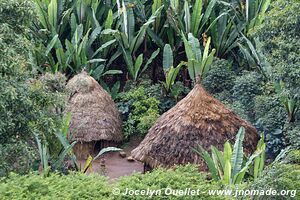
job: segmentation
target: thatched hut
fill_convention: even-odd
[[[98,152],[101,148],[109,146],[114,146],[123,139],[122,130],[122,124],[120,116],[116,106],[109,94],[99,85],[97,81],[85,72],[83,72],[70,79],[67,85],[67,89],[70,93],[69,101],[65,112],[66,114],[70,112],[72,117],[70,122],[68,138],[71,141],[78,141],[74,148],[74,152],[77,157],[83,159]]]
[[[237,116],[237,115],[227,108],[219,101],[208,94],[200,84],[196,84],[193,90],[183,99],[172,108],[162,115],[151,128],[146,136],[139,146],[132,151],[132,156],[136,159],[144,162],[148,169],[154,168],[159,166],[164,167],[172,167],[173,165],[191,163],[199,164],[201,169],[205,169],[204,160],[191,149],[196,147],[199,143],[204,149],[209,150],[212,144],[222,151],[223,145],[227,140],[234,144],[236,134],[241,126],[245,127],[245,132],[244,150],[248,153],[253,152],[256,146],[259,137],[255,128],[250,124]]]

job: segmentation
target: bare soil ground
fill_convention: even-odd
[[[92,172],[97,173],[104,175],[108,177],[110,181],[113,181],[123,176],[127,176],[137,172],[143,173],[144,167],[142,162],[136,161],[128,161],[127,158],[130,154],[131,150],[135,148],[140,142],[142,140],[134,138],[122,148],[124,152],[126,152],[127,157],[123,158],[119,155],[119,152],[110,152],[105,154],[99,158],[93,163]],[[79,162],[82,167],[83,168],[85,161],[86,160],[79,160]],[[105,166],[101,166],[101,160],[103,160],[104,158]]]

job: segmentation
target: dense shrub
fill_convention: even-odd
[[[225,199],[221,196],[208,196],[208,190],[219,189],[221,188],[221,184],[205,180],[207,175],[199,173],[199,172],[196,166],[190,165],[185,166],[177,166],[175,170],[171,169],[168,170],[164,169],[157,169],[150,173],[142,174],[136,174],[132,176],[123,178],[118,182],[116,186],[121,192],[125,192],[126,188],[136,190],[144,190],[148,188],[152,190],[160,190],[162,191],[161,195],[155,196],[154,195],[153,199],[204,199],[208,198],[211,199]],[[179,189],[191,188],[192,189],[199,189],[201,192],[200,196],[186,196],[164,195],[164,191],[166,188]],[[145,199],[145,196],[125,196],[121,195],[114,198],[117,199]]]
[[[246,112],[252,122],[255,116],[254,105],[254,97],[261,94],[262,92],[262,79],[261,75],[255,72],[244,72],[241,76],[237,77],[234,83],[234,86],[232,90],[233,92],[233,98],[235,101],[239,101],[243,108]]]
[[[199,172],[196,166],[192,165],[188,165],[184,166],[178,166],[174,169],[155,169],[153,172],[144,174],[135,174],[131,176],[123,177],[116,182],[108,184],[107,180],[102,176],[94,174],[90,175],[77,173],[73,173],[66,175],[52,174],[48,177],[41,176],[31,173],[23,176],[14,174],[0,180],[0,195],[2,200],[11,199],[93,199],[106,200],[113,199],[115,200],[120,199],[124,200],[129,199],[171,199],[169,200],[178,199],[231,199],[230,197],[213,195],[209,195],[209,190],[225,189],[223,185],[219,182],[215,182],[207,180],[206,174]],[[124,195],[126,188],[136,190],[161,190],[161,195],[154,196],[150,197],[145,195]],[[200,191],[192,197],[192,195],[173,195],[165,195],[166,188],[170,188],[174,190],[184,190],[187,188]],[[238,186],[243,188],[245,186],[243,185]]]
[[[254,107],[256,116],[256,122],[255,124],[259,131],[265,134],[266,144],[266,150],[269,155],[273,157],[277,155],[284,146],[283,137],[283,128],[286,121],[286,112],[282,106],[278,96],[276,95],[261,95],[254,98],[255,103]]]
[[[145,135],[156,120],[159,116],[159,101],[155,98],[151,96],[146,95],[144,87],[141,86],[137,88],[129,90],[128,92],[121,93],[117,101],[118,108],[122,115],[124,123],[123,125],[124,129],[124,133],[127,138],[134,135],[141,136],[141,137]]]
[[[300,188],[300,181],[299,183],[300,175],[300,167],[299,163],[297,164],[288,164],[283,162],[279,162],[272,164],[265,169],[264,172],[261,177],[252,183],[249,189],[263,190],[266,191],[272,188],[273,190],[277,190],[278,193],[282,190],[297,190]],[[284,199],[299,199],[300,196],[299,191],[296,192],[299,192],[293,195],[297,195],[293,197],[289,195],[285,196],[278,195],[278,196],[274,195],[266,196],[255,196],[254,200],[255,199],[277,199],[279,200]],[[295,163],[296,158],[299,162],[299,150],[296,157],[294,154],[298,151],[291,151],[295,153],[289,154],[289,155],[295,157],[290,157],[290,163]],[[295,159],[294,161],[292,160]]]
[[[272,1],[271,8],[267,15],[264,23],[255,31],[253,35],[261,40],[261,48],[266,60],[271,66],[265,70],[270,80],[275,82],[282,81],[284,82],[284,95],[292,99],[298,100],[298,106],[299,108],[300,80],[300,59],[299,55],[300,51],[300,23],[299,16],[300,2],[296,0],[279,0],[275,1]]]
[[[22,174],[28,173],[31,168],[32,168],[34,163],[37,158],[37,153],[35,149],[31,147],[29,143],[21,140],[20,140],[16,139],[10,139],[12,140],[8,143],[1,143],[0,146],[0,156],[1,160],[0,165],[0,177],[5,176],[10,172],[13,171]]]
[[[300,149],[300,124],[299,122],[295,122],[293,123],[287,123],[284,128],[284,132],[285,142],[287,146],[290,146],[296,149]]]
[[[33,1],[29,0],[8,0],[10,1],[4,0],[0,0],[0,24],[6,23],[13,27],[14,31],[21,33],[24,31],[24,28],[29,26],[33,19],[35,14],[34,12],[34,8]]]
[[[0,148],[1,156],[1,164],[0,175],[4,175],[11,171],[21,173],[25,173],[30,169],[34,159],[36,158],[34,134],[40,135],[44,139],[49,139],[50,143],[49,149],[51,152],[58,151],[56,144],[56,138],[53,134],[61,123],[60,118],[54,110],[63,107],[65,101],[64,94],[60,91],[54,91],[49,88],[46,82],[39,81],[37,74],[29,70],[32,66],[30,61],[33,44],[27,39],[24,32],[18,33],[18,29],[17,25],[27,25],[21,18],[19,22],[17,17],[22,17],[20,12],[24,12],[24,15],[30,15],[31,10],[29,6],[23,5],[21,1],[9,1],[7,2],[1,1],[2,17],[8,15],[7,11],[11,9],[12,17],[15,9],[17,13],[13,22],[9,24],[5,22],[1,21],[0,32],[0,138],[1,144]]]
[[[216,59],[211,66],[209,70],[204,78],[202,83],[206,90],[212,94],[220,93],[221,92],[225,90],[229,91],[233,88],[235,78],[234,73],[231,69],[231,65],[228,61],[220,59]]]
[[[113,199],[109,196],[111,195],[111,190],[106,181],[104,177],[97,175],[71,174],[67,176],[63,176],[56,174],[52,174],[48,177],[45,177],[33,174],[28,174],[24,176],[17,175],[12,173],[8,178],[2,179],[0,183],[0,193],[1,199],[5,200],[16,199],[86,199]]]

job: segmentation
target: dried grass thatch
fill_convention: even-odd
[[[70,141],[78,141],[83,143],[103,140],[108,141],[112,141],[117,142],[121,141],[123,137],[122,132],[122,124],[120,116],[116,106],[109,94],[99,85],[97,81],[90,76],[86,72],[82,72],[71,79],[68,83],[67,88],[71,95],[67,106],[66,113],[70,112],[72,115],[71,123],[70,124],[69,137],[68,137]]]
[[[193,90],[175,106],[160,117],[149,131],[145,138],[137,148],[132,151],[132,156],[136,159],[141,161],[153,168],[158,166],[167,167],[171,167],[176,164],[182,164],[191,163],[200,164],[201,169],[204,169],[204,163],[200,156],[195,153],[192,149],[199,144],[205,149],[209,150],[212,144],[222,151],[223,145],[227,140],[234,143],[236,133],[242,125],[246,131],[243,147],[247,153],[253,152],[256,146],[259,137],[255,128],[247,122],[241,119],[234,113],[228,109],[219,101],[208,94],[200,84],[196,84]]]

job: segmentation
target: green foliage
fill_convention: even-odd
[[[25,141],[13,138],[9,143],[2,143],[1,141],[0,148],[0,155],[1,159],[0,168],[0,177],[9,175],[9,172],[13,172],[23,174],[28,173],[31,168],[34,167],[33,165],[37,157],[35,149],[31,147],[31,145]]]
[[[268,154],[273,156],[277,155],[284,146],[283,141],[283,127],[285,123],[286,115],[284,109],[281,105],[280,101],[277,95],[273,95],[269,94],[270,95],[262,95],[256,96],[254,100],[255,104],[254,108],[256,116],[255,115],[256,121],[256,126],[258,130],[264,133],[266,141],[267,146],[266,150]]]
[[[146,94],[144,87],[141,86],[139,87],[120,94],[118,100],[117,98],[118,103],[117,103],[119,110],[121,113],[125,122],[123,126],[124,126],[124,133],[127,138],[131,136],[135,135],[143,137],[154,123],[159,116],[159,100],[153,97]]]
[[[243,150],[243,143],[245,132],[244,126],[243,128],[242,126],[236,136],[236,140],[232,150],[232,148],[229,142],[224,143],[224,152],[219,151],[215,146],[211,146],[211,157],[209,154],[203,147],[199,146],[194,151],[200,155],[205,161],[212,176],[215,181],[222,180],[223,183],[227,185],[236,184],[241,184],[244,179],[247,172],[251,175],[250,168],[253,168],[253,172],[252,175],[255,180],[261,174],[264,167],[265,157],[265,149],[264,138],[261,138],[257,146],[257,150],[250,156],[246,160]]]
[[[234,85],[235,76],[233,71],[231,71],[232,67],[230,63],[228,61],[221,59],[215,59],[212,64],[209,71],[207,73],[203,79],[202,83],[206,90],[212,94],[214,94],[222,92],[225,90],[230,91]]]
[[[280,96],[282,100],[282,104],[286,109],[289,121],[294,121],[295,113],[295,108],[299,107],[299,99],[300,81],[299,75],[300,71],[299,65],[300,65],[299,51],[300,47],[299,23],[299,15],[298,10],[300,9],[300,5],[299,1],[291,0],[288,1],[278,0],[271,3],[271,8],[266,17],[266,22],[261,25],[253,34],[254,36],[259,38],[261,42],[260,48],[262,53],[263,53],[268,64],[264,68],[269,79],[273,82],[278,83]]]
[[[2,24],[6,23],[11,27],[18,33],[21,33],[27,29],[34,18],[35,16],[34,10],[34,6],[31,0],[12,0],[8,1],[4,0],[0,0],[0,24]]]
[[[197,77],[199,76],[200,80],[206,74],[210,67],[213,61],[213,57],[215,53],[215,49],[212,49],[209,53],[210,43],[211,39],[209,37],[208,39],[204,49],[203,54],[198,39],[194,37],[190,32],[188,35],[188,40],[182,32],[182,39],[184,43],[185,51],[188,60],[187,62],[189,74],[191,79],[195,82]]]
[[[254,97],[261,94],[262,92],[262,79],[261,75],[255,72],[244,72],[241,76],[237,77],[234,83],[234,86],[232,90],[233,94],[232,95],[234,100],[240,102],[250,119],[253,120],[255,116],[254,109]]]
[[[113,15],[112,10],[108,8],[99,1],[59,1],[55,0],[47,1],[43,1],[35,0],[38,19],[32,28],[35,34],[35,37],[39,46],[35,51],[36,63],[39,67],[38,70],[43,71],[62,72],[68,75],[79,72],[85,67],[93,77],[98,80],[104,75],[113,74],[120,74],[121,70],[109,69],[109,65],[120,55],[113,56],[108,60],[104,59],[108,56],[110,50],[116,41],[113,38],[102,33],[104,29],[111,29],[113,22]],[[106,65],[102,64],[107,61]],[[105,8],[100,10],[100,7]]]
[[[262,196],[264,195],[257,196],[256,195],[254,199],[261,199],[265,200],[265,199],[269,200],[274,199],[278,200],[285,199],[289,199],[293,198],[297,199],[300,197],[299,193],[296,193],[296,191],[300,186],[299,180],[300,174],[300,165],[298,164],[292,164],[274,163],[276,164],[272,164],[265,169],[260,179],[256,179],[253,183],[251,183],[247,189],[263,190],[266,191],[270,189],[271,188],[278,191],[279,192],[282,190],[291,190],[289,195],[285,196],[269,195],[271,196]]]
[[[1,180],[0,185],[0,193],[1,199],[5,200],[12,199],[90,199],[88,198],[96,199],[113,199],[111,196],[111,188],[104,177],[97,175],[86,175],[78,173],[72,173],[66,176],[53,173],[49,177],[45,177],[34,174],[28,174],[23,176],[12,174],[7,178]]]
[[[11,1],[7,2],[1,1],[1,6],[3,5],[1,14],[7,21],[1,23],[0,40],[0,121],[0,126],[1,154],[3,159],[1,163],[3,167],[1,170],[1,175],[5,175],[11,171],[23,173],[28,171],[34,164],[34,159],[36,159],[36,147],[33,140],[34,134],[43,135],[51,142],[51,152],[57,152],[56,142],[54,134],[56,130],[60,125],[60,112],[55,112],[64,107],[64,96],[63,91],[55,91],[48,86],[45,79],[42,81],[38,79],[36,74],[28,70],[33,68],[31,49],[33,48],[33,44],[27,39],[28,35],[26,29],[32,19],[32,9],[30,2],[26,1],[21,2],[17,1]],[[7,18],[8,11],[12,12],[11,18]],[[65,81],[62,75],[60,80]]]
[[[162,83],[164,87],[166,94],[167,94],[172,91],[172,86],[174,85],[176,78],[181,68],[184,63],[182,62],[176,67],[174,68],[173,64],[174,60],[172,50],[170,45],[168,44],[166,44],[164,48],[163,61],[163,67],[165,75],[166,81]]]
[[[158,196],[153,196],[154,199],[203,199],[207,198],[212,199],[224,199],[224,197],[218,196],[208,196],[208,190],[215,189],[219,189],[222,187],[220,183],[215,182],[206,180],[205,174],[200,174],[196,166],[192,165],[187,165],[185,166],[178,166],[174,169],[163,169],[159,168],[150,173],[142,174],[136,174],[129,177],[124,177],[115,185],[119,188],[121,192],[125,192],[126,188],[136,190],[144,190],[148,188],[152,190],[162,190],[162,194]],[[199,189],[201,192],[200,196],[186,196],[164,195],[164,189],[169,188],[175,189],[184,188]],[[144,199],[144,196],[123,196],[115,196],[115,199]]]
[[[290,146],[296,149],[300,149],[300,143],[299,139],[300,135],[300,124],[299,122],[295,122],[293,123],[289,123],[285,124],[285,125],[283,133],[285,140],[285,145]]]

